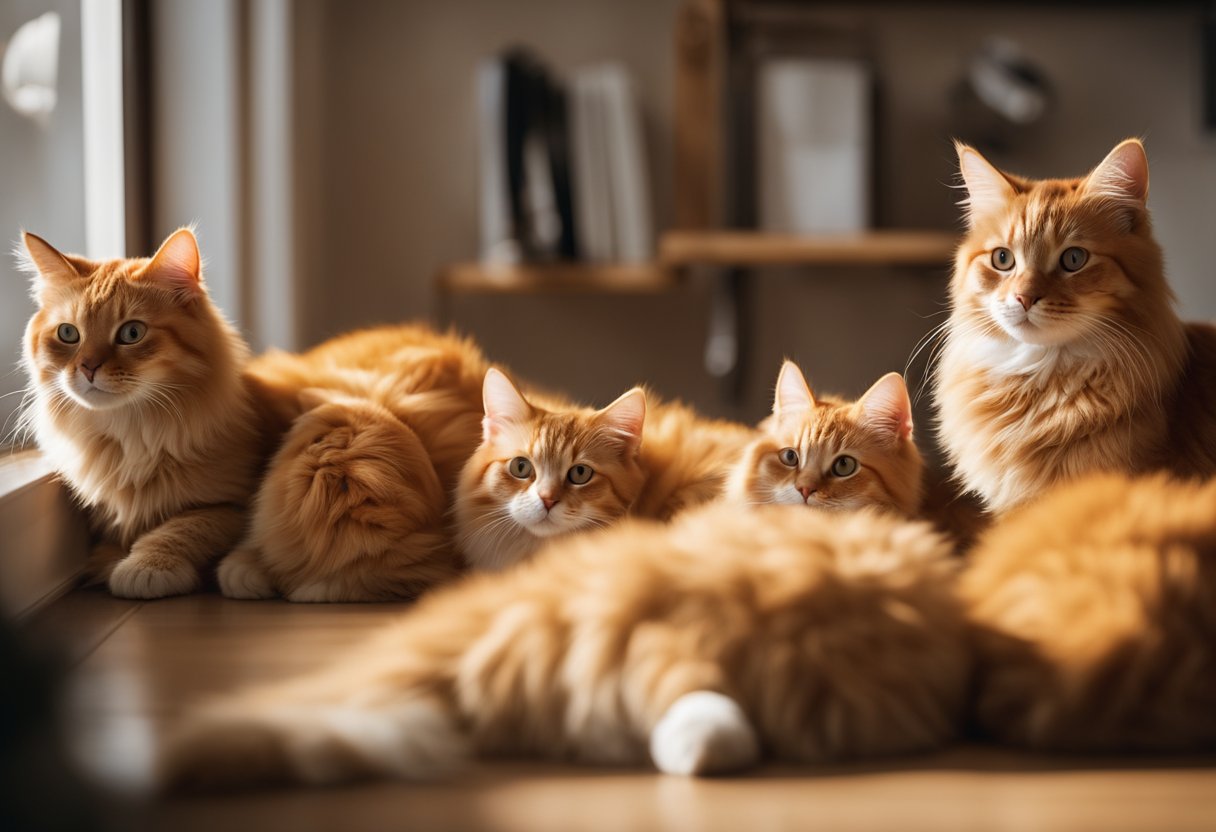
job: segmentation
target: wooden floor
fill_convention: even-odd
[[[448,783],[424,785],[385,783],[325,790],[297,790],[151,802],[130,815],[134,827],[171,830],[351,830],[384,828],[434,830],[745,830],[1029,830],[1216,830],[1216,758],[1078,759],[1027,755],[970,745],[930,756],[866,764],[808,769],[769,768],[745,778],[696,781],[645,771],[596,770],[531,763],[482,765]],[[69,732],[80,760],[113,781],[136,776],[148,762],[156,734],[192,704],[236,686],[305,671],[338,654],[402,608],[394,605],[295,605],[279,602],[235,602],[207,594],[145,603],[117,600],[99,591],[80,590],[35,615],[28,629],[55,641],[73,663],[68,709]]]

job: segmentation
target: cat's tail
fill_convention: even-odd
[[[448,709],[437,699],[403,695],[398,701],[373,705],[359,702],[295,704],[237,700],[197,712],[170,734],[161,749],[157,767],[158,786],[167,791],[200,791],[247,788],[272,784],[327,784],[372,778],[435,779],[453,771],[467,756],[467,741],[456,725]]]

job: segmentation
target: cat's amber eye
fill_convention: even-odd
[[[991,257],[991,262],[993,267],[1000,271],[1008,271],[1012,269],[1015,263],[1014,255],[1010,249],[1004,247],[1000,247],[993,250]]]
[[[785,465],[791,467],[796,467],[799,463],[799,456],[797,451],[792,448],[783,448],[778,454],[780,461]]]
[[[128,345],[136,343],[142,339],[146,333],[147,325],[140,321],[127,321],[119,329],[116,338],[117,343]]]
[[[832,475],[839,478],[846,478],[855,474],[859,467],[857,460],[853,457],[848,455],[843,455],[836,458],[833,463],[831,469]]]
[[[577,485],[581,485],[587,483],[592,477],[594,473],[593,469],[589,466],[584,464],[576,464],[568,471],[567,478],[570,483]]]
[[[67,344],[74,344],[79,342],[80,338],[80,334],[77,328],[73,325],[69,323],[63,323],[58,326],[56,334],[60,341]]]
[[[508,469],[512,475],[520,479],[527,479],[533,474],[533,465],[527,458],[521,457],[517,457],[512,459],[508,465]]]
[[[1063,269],[1068,272],[1075,272],[1084,266],[1088,259],[1088,253],[1085,249],[1073,246],[1064,251],[1060,258],[1060,264]]]

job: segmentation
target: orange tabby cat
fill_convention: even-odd
[[[492,369],[485,377],[483,442],[466,464],[457,491],[455,514],[459,547],[470,565],[483,569],[500,569],[525,559],[549,537],[605,525],[628,514],[665,520],[683,509],[719,496],[729,466],[749,436],[741,425],[706,420],[679,404],[654,404],[648,416],[645,391],[636,387],[602,410],[581,409],[535,396],[526,399],[503,373]]]
[[[95,261],[61,253],[33,234],[24,234],[38,308],[25,330],[23,363],[31,379],[33,398],[27,417],[42,451],[88,509],[100,539],[90,564],[96,578],[106,581],[114,595],[150,598],[189,592],[199,587],[201,571],[240,540],[245,522],[244,506],[253,491],[263,452],[259,426],[242,375],[248,347],[210,301],[202,279],[199,251],[193,233],[181,228],[165,241],[153,258]]]
[[[1097,471],[1139,472],[1164,467],[1185,475],[1216,475],[1216,327],[1183,324],[1177,316],[1147,212],[1148,163],[1139,141],[1123,141],[1086,177],[1067,180],[1032,180],[997,171],[972,148],[959,144],[960,167],[968,192],[969,231],[958,252],[952,286],[952,312],[936,386],[941,442],[958,477],[994,511],[1004,511],[1039,494],[1052,483]]]
[[[481,386],[488,364],[478,348],[469,340],[416,325],[373,328],[337,337],[299,356],[273,352],[253,362],[250,370],[280,420],[292,423],[258,493],[248,536],[220,565],[218,576],[222,593],[233,598],[263,598],[281,594],[292,601],[367,601],[409,597],[458,574],[461,564],[446,528],[445,515],[459,469],[477,445],[482,414]]]
[[[981,726],[998,739],[1041,748],[1129,750],[1216,748],[1216,482],[1197,484],[1174,482],[1161,475],[1138,479],[1100,474],[1048,491],[1040,500],[1002,518],[980,541],[962,580],[962,593],[970,612],[979,662],[975,709]]]
[[[247,786],[269,782],[325,783],[372,776],[431,778],[466,754],[533,755],[600,763],[639,762],[649,756],[661,771],[683,775],[724,773],[751,766],[763,754],[799,762],[908,752],[939,746],[955,735],[965,703],[969,658],[948,545],[927,526],[869,510],[844,514],[795,511],[785,506],[713,506],[688,512],[668,524],[632,519],[608,529],[554,541],[515,570],[482,574],[424,597],[415,609],[338,664],[311,676],[242,693],[190,716],[162,755],[164,778],[175,787]]]
[[[771,502],[840,510],[869,506],[883,506],[914,517],[920,507],[923,464],[912,435],[911,405],[902,376],[892,372],[878,381],[855,403],[814,395],[797,365],[786,360],[779,373],[771,418],[761,424],[760,437],[750,444],[728,479],[727,496],[733,500],[754,504]]]

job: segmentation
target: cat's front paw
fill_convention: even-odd
[[[221,593],[228,598],[244,600],[257,600],[273,598],[277,595],[272,579],[259,562],[256,550],[242,547],[236,549],[221,561],[217,570],[217,580]]]
[[[175,595],[187,594],[196,590],[201,583],[198,571],[192,564],[180,557],[155,547],[141,547],[137,541],[130,554],[115,566],[108,579],[109,589],[115,596],[136,599],[152,599]]]
[[[684,775],[710,775],[728,773],[750,767],[758,761],[760,754],[759,742],[753,729],[739,705],[731,698],[712,691],[698,691],[681,696],[666,712],[655,727],[650,737],[650,753],[657,768],[664,773]]]

